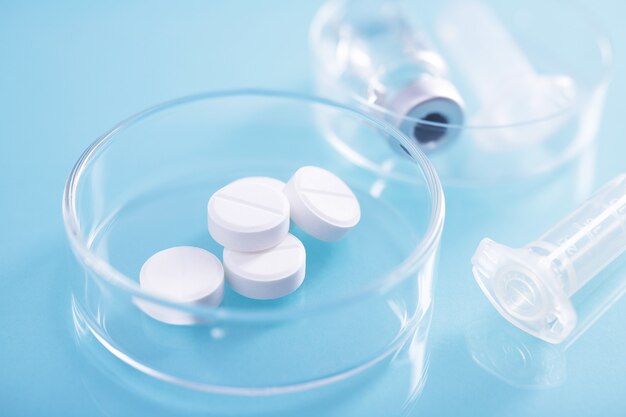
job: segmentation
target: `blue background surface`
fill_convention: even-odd
[[[249,1],[240,0],[228,2],[67,2],[52,5],[29,2],[0,3],[0,194],[0,415],[111,415],[116,408],[138,413],[155,411],[138,401],[108,397],[121,403],[104,406],[81,376],[86,365],[75,354],[70,333],[70,308],[65,266],[65,239],[61,218],[60,202],[63,184],[75,160],[90,142],[121,119],[155,103],[198,91],[252,86],[312,92],[312,69],[307,39],[308,24],[321,2]],[[519,390],[484,372],[471,359],[464,340],[468,324],[494,313],[470,276],[469,259],[479,239],[486,235],[514,245],[531,239],[572,208],[577,197],[561,199],[548,184],[542,186],[516,210],[498,210],[497,201],[483,200],[459,190],[447,190],[448,213],[441,252],[435,311],[430,341],[431,355],[429,378],[413,415],[511,415],[626,416],[626,299],[618,302],[566,352],[568,378],[561,386],[547,390]],[[622,25],[625,8],[616,1],[585,1],[611,33],[615,50],[615,75],[609,91],[598,142],[597,162],[587,173],[596,187],[625,169],[626,144],[623,129],[623,107],[626,94],[626,26]],[[571,183],[570,173],[563,171],[553,184]],[[520,214],[524,220],[510,224],[514,214]]]

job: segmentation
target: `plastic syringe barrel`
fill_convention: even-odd
[[[526,246],[540,255],[557,274],[561,282],[561,286],[569,297],[573,294],[626,250],[626,174],[622,174],[608,183],[569,215],[551,228],[535,241]]]

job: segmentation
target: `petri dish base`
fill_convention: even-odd
[[[83,271],[72,277],[73,307],[78,339],[89,338],[118,359],[150,377],[216,396],[264,397],[313,390],[353,378],[376,365],[401,367],[407,370],[425,369],[426,356],[399,352],[422,352],[427,338],[438,246],[444,218],[443,194],[435,172],[424,155],[399,132],[358,112],[325,100],[279,92],[249,90],[201,94],[168,102],[147,110],[121,123],[94,143],[79,160],[68,181],[64,197],[64,218],[70,244]],[[303,285],[291,295],[277,300],[250,300],[227,288],[221,307],[214,308],[178,303],[141,292],[137,276],[143,262],[156,251],[181,244],[202,247],[221,257],[222,249],[207,233],[206,202],[213,192],[229,182],[245,176],[267,176],[286,181],[298,167],[315,164],[333,172],[347,182],[359,200],[363,216],[359,224],[338,242],[321,242],[292,226],[292,233],[302,240],[307,250],[307,274]],[[327,141],[325,129],[318,124],[321,118],[377,142],[397,141],[407,147],[414,161],[414,177],[408,181],[376,174],[348,161]],[[138,299],[197,316],[198,326],[172,326],[156,321],[137,308]],[[406,386],[421,387],[421,374]]]

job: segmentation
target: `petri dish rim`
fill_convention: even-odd
[[[129,295],[179,310],[221,320],[254,321],[293,319],[295,314],[299,316],[323,309],[331,308],[383,292],[411,275],[431,253],[437,249],[442,232],[445,214],[445,207],[443,190],[435,169],[422,151],[407,137],[397,129],[360,111],[327,99],[304,94],[275,90],[253,89],[244,89],[213,91],[184,96],[160,103],[137,113],[120,122],[93,142],[78,159],[71,171],[65,185],[62,200],[62,211],[64,226],[70,245],[78,260],[98,277],[128,293]],[[86,168],[97,159],[115,139],[117,134],[155,114],[166,111],[172,108],[201,101],[251,97],[268,100],[289,101],[301,104],[322,106],[348,114],[397,139],[403,144],[423,175],[430,199],[430,215],[425,233],[410,254],[398,265],[373,285],[369,285],[349,295],[302,308],[298,307],[273,311],[254,309],[241,310],[232,308],[191,305],[151,294],[142,290],[134,280],[120,272],[104,259],[91,250],[89,241],[82,233],[76,207],[78,185]]]

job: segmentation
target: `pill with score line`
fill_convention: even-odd
[[[265,251],[253,252],[239,252],[228,249],[224,249],[223,257],[226,279],[232,289],[245,297],[262,300],[273,299],[285,296],[293,292],[301,286],[305,277],[306,261],[306,251],[301,241],[292,234],[288,234],[286,238],[278,245]]]
[[[262,183],[241,180],[230,183],[214,193],[208,201],[208,230],[213,239],[226,248],[237,251],[250,252],[268,249],[279,244],[286,236],[289,230],[289,221],[290,205],[285,195],[274,187]]]
[[[169,248],[158,252],[151,256],[143,265],[140,271],[139,278],[141,289],[149,294],[167,299],[173,302],[197,304],[216,307],[222,302],[224,291],[224,270],[222,264],[216,256],[201,248],[189,246],[178,246]],[[137,298],[133,301],[147,314],[155,319],[166,323],[178,325],[196,324],[199,320],[190,313],[164,306],[145,300]]]
[[[360,221],[361,212],[358,200],[346,183],[334,174],[322,168],[313,166],[306,166],[297,170],[288,182],[284,189],[284,193],[288,198],[291,208],[291,219],[304,231],[312,236],[324,241],[335,241],[341,238]]]

